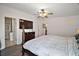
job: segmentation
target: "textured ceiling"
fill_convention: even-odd
[[[54,13],[53,16],[68,16],[79,15],[79,4],[77,3],[3,3],[5,4],[0,3],[0,5],[8,6],[9,7],[17,9],[30,14],[36,14],[39,10],[43,8],[48,10],[49,12],[53,12]]]

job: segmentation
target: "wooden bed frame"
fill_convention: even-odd
[[[26,49],[23,48],[24,43],[25,43],[30,40],[34,38],[35,38],[35,32],[27,32],[26,34],[23,30],[22,36],[22,40],[23,38],[22,43],[22,56],[26,55],[25,54],[26,52],[28,56],[38,56],[36,55],[30,51]]]
[[[25,30],[25,26],[24,22],[26,21],[22,20],[20,22],[22,23],[20,24],[22,27],[22,56],[24,56],[25,52],[26,52],[28,56],[36,56],[36,55],[32,53],[32,52],[28,50],[23,48],[24,43],[34,38],[35,38],[35,32],[26,32],[25,34],[24,28]],[[33,25],[32,23],[31,27]]]
[[[23,30],[22,36],[22,40],[23,38],[22,43],[22,55],[23,57],[26,52],[28,55],[29,56],[38,56],[36,55],[30,51],[26,49],[23,48],[24,43],[26,43],[26,42],[35,38],[35,32],[24,32]],[[47,33],[44,34],[47,35]]]
[[[29,55],[27,56],[38,56],[36,55],[30,51],[26,49],[23,48],[24,43],[34,38],[35,38],[35,32],[29,32],[25,33],[24,28],[24,23],[23,22],[25,21],[22,21],[22,30],[23,28],[22,37],[22,56],[24,56],[25,52]],[[47,27],[45,25],[45,35],[47,35]]]
[[[26,55],[25,54],[26,52],[28,56],[38,56],[36,55],[30,51],[26,49],[25,50],[22,46],[22,56]]]

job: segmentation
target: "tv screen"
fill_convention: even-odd
[[[32,21],[24,20],[20,19],[20,26],[19,26],[21,30],[23,25],[24,27],[24,29],[33,29],[33,22]]]

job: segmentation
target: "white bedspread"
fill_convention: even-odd
[[[64,37],[56,36],[48,35],[46,36],[42,36],[38,38],[36,38],[27,42],[22,46],[26,49],[27,49],[35,54],[39,56],[75,56],[74,48],[76,48],[76,42],[74,38],[75,37]]]

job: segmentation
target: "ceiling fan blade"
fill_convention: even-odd
[[[53,13],[48,13],[48,15],[53,15]]]
[[[37,14],[32,14],[35,15],[39,15]]]

